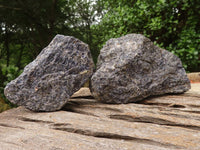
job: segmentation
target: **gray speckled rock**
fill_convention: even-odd
[[[42,50],[35,60],[25,67],[24,71],[19,77],[7,84],[6,88],[4,90],[6,97],[13,103],[18,105],[22,105],[31,110],[36,111],[53,111],[61,109],[66,103],[72,94],[79,90],[84,83],[90,78],[93,73],[94,69],[94,65],[88,45],[77,39],[69,36],[57,35],[47,47]]]
[[[97,70],[94,74],[91,79],[91,91],[94,97],[99,100],[108,103],[125,103],[138,101],[152,95],[161,95],[167,93],[182,93],[190,89],[190,82],[179,58],[171,53],[154,45],[150,40],[142,35],[138,34],[131,34],[115,39],[110,39],[102,49],[98,58]]]

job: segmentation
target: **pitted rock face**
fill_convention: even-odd
[[[179,58],[171,53],[154,45],[150,40],[142,35],[138,34],[131,34],[115,39],[110,39],[101,50],[100,54],[98,58],[97,66],[97,70],[94,74],[91,79],[91,91],[94,97],[99,100],[108,103],[126,103],[138,101],[143,99],[149,96],[156,95],[161,95],[167,93],[182,93],[190,89],[190,82]]]
[[[81,88],[86,81],[90,78],[93,73],[94,69],[94,65],[88,45],[77,39],[69,36],[57,35],[47,47],[42,50],[35,60],[25,67],[24,71],[19,77],[7,84],[4,92],[7,98],[13,103],[18,105],[22,105],[31,110],[36,111],[53,111],[61,109],[62,106],[65,105],[70,96]]]

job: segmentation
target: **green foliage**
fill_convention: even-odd
[[[4,65],[2,65],[1,69],[2,67],[2,73],[5,77],[6,75],[7,81],[4,82],[3,85],[6,86],[8,82],[9,82],[17,77],[21,74],[21,71],[18,71],[19,68],[13,65],[8,66],[8,67]]]
[[[0,98],[3,98],[4,100],[5,101],[1,100],[1,103],[5,102],[3,103],[5,103],[5,107],[4,108],[16,107],[14,106],[17,106],[11,103],[11,102],[7,100],[3,93],[4,89],[4,88],[7,84],[8,83],[12,80],[13,80],[20,75],[22,71],[19,71],[17,67],[13,65],[11,65],[7,67],[4,65],[3,64],[0,68],[2,68],[1,73],[2,71],[2,75],[6,77],[7,80],[3,82],[2,86],[0,86]],[[8,106],[10,107],[7,107]]]
[[[200,67],[200,58],[199,60],[200,52],[200,34],[195,32],[193,29],[187,29],[189,30],[185,30],[180,34],[180,38],[176,41],[168,46],[167,49],[171,51],[175,54],[179,56],[182,60],[183,66],[187,69],[185,70],[191,71],[189,70],[199,71]]]

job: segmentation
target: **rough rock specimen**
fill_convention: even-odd
[[[91,79],[91,91],[94,97],[97,99],[107,103],[125,103],[138,101],[143,99],[149,96],[156,95],[161,95],[167,93],[181,93],[185,92],[190,89],[190,82],[179,58],[171,53],[154,45],[150,40],[142,35],[138,34],[131,34],[115,39],[110,39],[101,50],[100,54],[98,58],[97,67],[97,71],[93,75]]]
[[[23,73],[19,77],[7,84],[4,92],[7,98],[13,103],[18,105],[22,105],[31,110],[36,111],[53,111],[61,109],[62,106],[66,104],[71,95],[80,89],[83,84],[92,76],[94,69],[94,65],[88,45],[77,39],[69,36],[57,35],[47,47],[42,50],[35,60],[26,66]]]

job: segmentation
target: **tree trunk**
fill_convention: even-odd
[[[6,53],[6,66],[8,67],[10,63],[10,55],[9,42],[9,33],[7,29],[7,25],[5,28],[5,42],[4,42]]]
[[[51,14],[50,21],[49,19],[50,23],[50,26],[51,36],[53,36],[55,31],[55,23],[56,15],[55,11],[56,13],[57,0],[52,0]]]
[[[5,39],[4,44],[6,52],[6,66],[7,68],[10,64],[10,56],[9,41],[9,32],[6,25],[5,27]],[[7,80],[7,76],[8,72],[6,69],[6,72],[4,76],[5,77],[4,80],[5,82]]]
[[[19,44],[21,45],[20,50],[20,52],[16,65],[18,68],[18,72],[21,68],[22,70],[21,66],[21,62],[24,48],[23,43]]]

